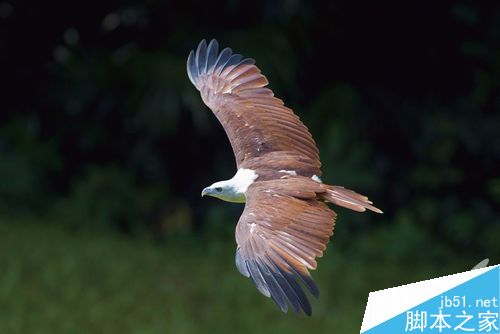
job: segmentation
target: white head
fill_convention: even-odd
[[[213,183],[211,186],[204,188],[201,194],[202,196],[206,196],[204,195],[215,197],[225,201],[239,203],[245,203],[245,198],[244,193],[238,191],[237,187],[235,185],[230,179],[226,181],[221,181]]]
[[[215,197],[225,201],[239,203],[244,203],[246,199],[245,197],[245,193],[248,187],[252,183],[253,183],[258,176],[253,170],[247,169],[239,169],[232,179],[216,182],[202,191],[201,196],[206,196],[204,195]]]

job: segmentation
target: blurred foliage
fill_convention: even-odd
[[[90,169],[84,176],[77,180],[68,197],[63,199],[58,203],[59,209],[58,216],[61,217],[52,219],[59,222],[69,219],[69,224],[74,224],[79,226],[94,225],[97,227],[103,227],[108,224],[112,224],[111,229],[128,229],[141,219],[140,215],[138,214],[140,201],[134,195],[136,189],[129,175],[123,170],[115,168],[99,168],[95,167]],[[127,211],[122,209],[127,206]]]
[[[360,248],[354,255],[351,248],[344,250],[334,243],[329,248],[324,259],[319,260],[320,269],[314,276],[322,290],[319,300],[312,299],[315,314],[310,318],[303,315],[282,314],[270,300],[257,293],[251,282],[240,275],[233,265],[234,243],[230,240],[211,241],[209,235],[169,238],[167,243],[157,243],[147,239],[129,239],[110,234],[93,234],[88,231],[76,235],[56,226],[44,226],[36,222],[25,222],[21,225],[0,224],[0,264],[3,273],[0,277],[0,333],[84,333],[95,332],[118,333],[256,333],[302,333],[306,331],[329,332],[333,327],[340,333],[359,333],[367,296],[370,291],[438,275],[449,274],[472,267],[475,260],[470,257],[448,261],[445,266],[432,264],[433,255],[422,252],[416,262],[411,250],[414,245],[424,246],[417,238],[409,243],[395,238],[393,230],[387,229],[378,235],[364,237]],[[381,241],[387,242],[391,252],[381,250],[374,255],[372,245],[378,246]],[[405,227],[406,235],[413,239],[414,228]],[[405,249],[407,253],[401,257],[397,252]]]
[[[136,332],[160,332],[168,328],[180,333],[213,329],[219,333],[237,326],[252,333],[255,319],[269,324],[271,332],[335,328],[340,332],[357,332],[368,291],[466,269],[487,256],[496,264],[500,256],[500,11],[499,3],[462,1],[379,3],[268,1],[246,2],[237,0],[203,3],[190,0],[176,3],[155,0],[116,2],[18,2],[0,1],[0,84],[3,94],[0,103],[0,255],[0,327],[0,332],[65,331],[85,332],[115,328],[124,319],[122,329],[137,326]],[[316,303],[317,315],[308,320],[280,315],[270,301],[266,303],[233,266],[234,226],[243,207],[210,199],[200,200],[200,190],[215,181],[232,177],[236,165],[226,135],[188,80],[185,70],[186,55],[203,38],[214,38],[239,53],[256,59],[276,95],[297,112],[317,141],[321,153],[325,182],[343,185],[370,196],[385,215],[360,214],[340,209],[333,243],[319,266],[318,279],[324,296]],[[241,317],[226,317],[229,311],[239,310]]]
[[[23,115],[15,115],[11,121],[0,126],[0,175],[2,180],[0,188],[0,212],[7,214],[14,214],[22,212],[36,212],[43,211],[50,201],[46,196],[49,185],[47,181],[47,174],[56,171],[60,168],[60,158],[54,148],[54,144],[48,141],[41,142],[39,136],[39,119],[35,116],[27,117]]]

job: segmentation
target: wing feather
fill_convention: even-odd
[[[307,128],[294,113],[291,109],[284,106],[283,101],[275,97],[272,91],[265,87],[269,84],[267,79],[256,65],[254,59],[246,58],[239,54],[233,54],[231,48],[225,48],[218,54],[219,45],[215,39],[208,44],[202,39],[197,49],[189,54],[187,65],[188,75],[191,81],[200,92],[203,100],[210,108],[223,126],[232,146],[238,168],[243,167],[245,161],[274,152],[283,152],[294,153],[298,156],[307,159],[308,168],[304,168],[310,175],[321,175],[318,149],[312,137]]]
[[[236,252],[235,261],[238,269],[243,276],[248,277],[250,276],[250,274],[247,267],[245,262],[242,257],[241,252]]]
[[[202,75],[205,71],[206,63],[206,53],[207,45],[205,40],[202,40],[199,45],[196,51],[196,61],[197,73],[198,77]]]
[[[215,63],[214,67],[209,69],[210,72],[215,70],[216,69],[220,69],[224,68],[225,65],[231,56],[232,54],[232,50],[229,48],[224,48],[219,55]]]
[[[250,274],[250,276],[253,282],[256,287],[261,293],[267,297],[270,297],[271,295],[269,288],[262,275],[254,259],[253,259],[246,261],[247,267]]]
[[[207,50],[206,64],[205,65],[204,72],[207,72],[213,70],[216,61],[218,57],[218,43],[214,38],[209,44]]]
[[[307,178],[296,177],[289,179],[278,179],[267,181],[258,181],[254,183],[247,189],[245,209],[236,228],[236,239],[238,245],[236,255],[236,265],[241,273],[246,276],[250,276],[258,290],[264,295],[273,299],[282,311],[286,312],[289,306],[297,312],[303,310],[305,314],[311,315],[311,306],[298,281],[302,282],[314,296],[318,296],[319,292],[308,270],[315,269],[317,264],[315,258],[322,256],[332,232],[336,214],[323,203],[316,200],[319,192],[324,192],[323,188],[318,187],[317,183]]]
[[[284,313],[288,310],[287,298],[283,289],[280,285],[275,278],[276,275],[270,271],[268,266],[263,264],[263,258],[255,261],[257,264],[259,270],[266,283],[269,288],[270,294],[271,297]]]
[[[306,295],[291,273],[283,270],[283,269],[276,265],[275,261],[271,260],[273,272],[276,273],[276,276],[281,278],[280,283],[285,289],[290,288],[289,292],[287,294],[288,299],[296,312],[300,312],[301,307],[306,314],[312,314],[312,309]]]
[[[286,279],[276,265],[272,261],[268,256],[264,256],[263,259],[264,266],[267,270],[273,277],[276,284],[280,287],[281,291],[284,296],[283,304],[287,305],[287,299],[293,308],[295,312],[300,312],[301,306],[301,302],[300,298],[294,290],[293,286]]]

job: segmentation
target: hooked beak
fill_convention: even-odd
[[[206,188],[204,188],[201,193],[201,197],[206,196],[204,195],[210,194],[210,190],[212,190],[208,187]]]

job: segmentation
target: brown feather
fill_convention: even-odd
[[[299,117],[267,88],[268,81],[251,59],[244,59],[227,48],[218,53],[218,43],[213,39],[209,45],[203,40],[196,51],[189,54],[187,65],[189,78],[199,91],[204,102],[212,111],[222,125],[232,146],[238,168],[252,169],[258,176],[245,192],[246,204],[235,230],[237,246],[235,263],[238,269],[244,276],[250,277],[259,291],[276,302],[282,311],[287,311],[289,304],[297,313],[301,310],[311,316],[312,308],[298,280],[302,281],[312,294],[317,297],[319,292],[309,272],[317,267],[316,258],[321,257],[333,232],[336,215],[324,202],[329,202],[357,211],[370,210],[381,213],[367,197],[345,188],[323,184],[315,177],[321,177],[321,164],[317,147],[306,126],[300,121]]]
[[[265,284],[257,288],[266,295],[269,291],[271,298],[274,292],[278,294],[277,303],[281,292],[287,291],[288,285],[283,287],[279,284],[290,284],[288,281],[276,281],[281,290],[277,291],[274,280],[266,282],[266,275],[262,275],[264,283],[260,280],[261,273],[249,264],[255,261],[263,264],[270,273],[278,275],[275,266],[292,275],[307,281],[311,286],[311,291],[317,291],[307,269],[315,269],[317,265],[315,258],[321,256],[332,233],[336,214],[322,203],[316,200],[319,193],[325,192],[321,184],[304,177],[289,178],[255,182],[247,189],[245,209],[236,227],[236,237],[239,256],[256,284]],[[296,294],[286,294],[289,305],[298,305],[298,300],[290,300],[290,298],[298,298]],[[272,266],[266,261],[272,261]]]
[[[240,169],[246,160],[267,155],[272,152],[290,152],[309,159],[312,169],[320,165],[318,149],[308,129],[292,111],[283,105],[283,101],[275,97],[271,90],[264,88],[269,82],[254,63],[245,59],[236,64],[215,63],[216,46],[211,42],[207,49],[206,43],[200,45],[197,52],[188,59],[188,72],[192,81],[201,93],[201,97],[205,103],[213,112],[225,130],[233,149],[237,165]],[[214,64],[208,64],[209,55],[214,55]]]

